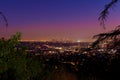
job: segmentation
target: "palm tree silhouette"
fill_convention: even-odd
[[[97,45],[103,41],[107,40],[111,40],[114,42],[112,43],[114,48],[115,48],[120,45],[120,25],[118,25],[115,29],[109,32],[103,33],[101,33],[97,35],[93,36],[93,38],[97,38],[97,39],[94,43],[93,41],[92,47],[99,46]],[[113,7],[118,1],[119,0],[111,0],[111,2],[106,5],[105,6],[105,7],[102,12],[101,12],[99,17],[98,20],[100,21],[100,25],[102,25],[105,30],[105,22],[107,18],[107,17],[109,14],[109,9]]]
[[[0,11],[0,15],[3,19],[5,23],[6,29],[8,27],[8,23],[7,19],[3,13],[1,12]]]
[[[97,39],[94,43],[93,41],[92,47],[95,47],[96,46],[103,41],[107,40],[105,41],[110,40],[112,40],[113,47],[115,48],[120,45],[120,25],[118,25],[115,29],[109,32],[97,34],[98,35],[93,36],[93,38],[97,38]]]
[[[118,1],[119,0],[111,0],[111,2],[105,5],[105,7],[102,12],[101,12],[99,17],[98,20],[100,21],[100,25],[102,25],[105,30],[105,23],[107,16],[108,18],[109,13],[109,9],[113,7]]]

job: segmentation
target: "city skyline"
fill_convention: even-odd
[[[7,37],[8,37],[17,32],[21,32],[22,34],[22,40],[38,40],[36,41],[43,40],[53,40],[51,39],[60,40],[64,40],[79,41],[77,40],[84,41],[92,41],[92,36],[99,33],[109,31],[115,28],[115,26],[119,25],[120,18],[119,12],[120,14],[119,7],[120,9],[119,2],[118,2],[115,7],[112,8],[114,9],[110,9],[110,13],[108,19],[106,23],[106,28],[108,29],[104,30],[99,24],[98,18],[100,13],[103,9],[105,4],[109,3],[111,1],[109,0],[98,0],[100,1],[92,0],[93,1],[87,0],[43,0],[16,0],[1,0],[0,3],[0,11],[2,11],[5,15],[8,20],[9,25],[8,26],[7,31],[6,31],[4,23],[2,19],[0,19],[0,37],[4,36]]]

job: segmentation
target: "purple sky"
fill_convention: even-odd
[[[0,11],[2,11],[4,13],[8,20],[9,25],[6,32],[4,23],[2,19],[0,19],[0,37],[4,36],[8,37],[17,32],[22,32],[22,39],[25,40],[49,40],[53,39],[62,40],[71,40],[78,41],[76,40],[85,41],[91,41],[93,35],[98,34],[98,33],[108,31],[114,28],[114,26],[115,26],[119,25],[120,19],[120,8],[119,3],[120,5],[119,1],[114,8],[110,10],[110,14],[106,23],[106,25],[107,29],[105,30],[99,25],[99,21],[97,20],[99,16],[100,13],[104,7],[105,4],[111,1],[112,0],[0,0]]]

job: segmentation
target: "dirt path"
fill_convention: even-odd
[[[57,69],[52,73],[51,80],[78,80],[77,76],[73,73],[71,72],[67,72],[69,71],[65,70],[65,68],[60,68],[62,69]]]

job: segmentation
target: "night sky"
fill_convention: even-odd
[[[114,26],[115,26],[119,25],[120,21],[120,5],[119,1],[111,10],[110,8],[110,13],[108,19],[106,23],[106,28],[108,29],[104,30],[99,24],[98,18],[100,13],[103,9],[105,4],[109,3],[112,0],[0,0],[0,11],[2,11],[8,20],[8,21],[9,24],[6,32],[6,28],[3,20],[0,16],[0,37],[4,36],[7,37],[8,37],[17,32],[22,32],[22,40],[50,40],[54,39],[59,40],[67,40],[78,41],[76,40],[85,41],[91,41],[93,35],[97,34],[101,32],[105,32],[111,30],[115,28]]]

